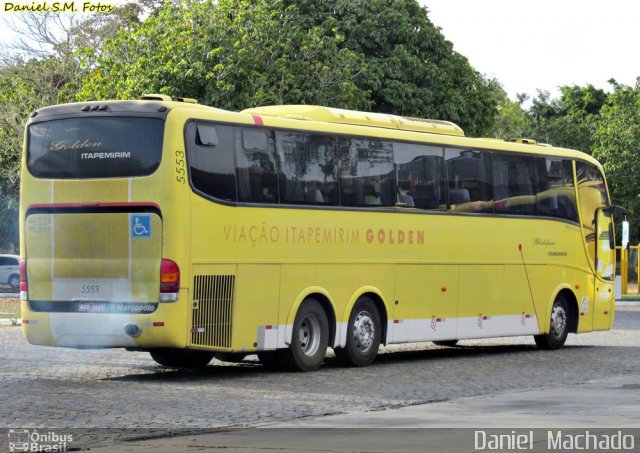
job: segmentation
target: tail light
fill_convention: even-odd
[[[28,291],[27,268],[27,259],[21,259],[19,265],[19,274],[20,282],[19,286],[20,292],[20,300],[28,300]]]
[[[161,263],[160,286],[160,301],[165,302],[177,301],[180,285],[180,271],[178,266],[174,261],[167,259],[162,259]]]

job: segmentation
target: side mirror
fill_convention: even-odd
[[[624,250],[628,248],[629,242],[629,222],[628,220],[629,216],[628,212],[624,207],[614,205],[606,208],[603,208],[603,212],[607,215],[619,216],[623,216],[624,219],[621,224],[622,229],[621,240],[621,248]],[[613,233],[610,229],[610,234],[609,239],[611,244],[613,241]]]
[[[622,223],[622,229],[621,246],[623,250],[627,250],[629,243],[629,221],[625,219]]]

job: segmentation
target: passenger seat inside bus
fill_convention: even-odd
[[[314,203],[324,203],[324,198],[321,191],[318,189],[308,189],[306,195],[306,201]]]
[[[458,204],[465,203],[470,201],[470,197],[468,189],[460,188],[458,189],[449,189],[449,204],[452,205]]]

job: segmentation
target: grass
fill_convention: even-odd
[[[20,307],[20,302],[18,298],[0,298],[0,313],[10,313],[9,319],[11,320],[12,324],[16,325],[21,316]]]

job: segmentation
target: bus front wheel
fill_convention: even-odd
[[[335,353],[338,361],[348,366],[366,366],[372,363],[376,358],[381,340],[381,324],[379,312],[374,302],[369,297],[361,297],[356,303],[351,313],[349,318],[346,344],[344,348],[336,348]]]
[[[535,335],[534,339],[538,348],[546,350],[553,350],[561,348],[565,343],[569,330],[569,319],[570,313],[567,301],[563,296],[559,296],[553,304],[550,320],[549,332],[547,334]]]
[[[323,308],[319,302],[311,298],[304,301],[300,307],[294,321],[290,348],[278,351],[278,361],[285,369],[304,371],[313,371],[320,367],[325,357],[329,339],[329,327],[328,318]]]
[[[213,352],[183,349],[154,349],[149,351],[152,358],[159,364],[167,367],[188,368],[199,368],[207,366],[214,356]]]

